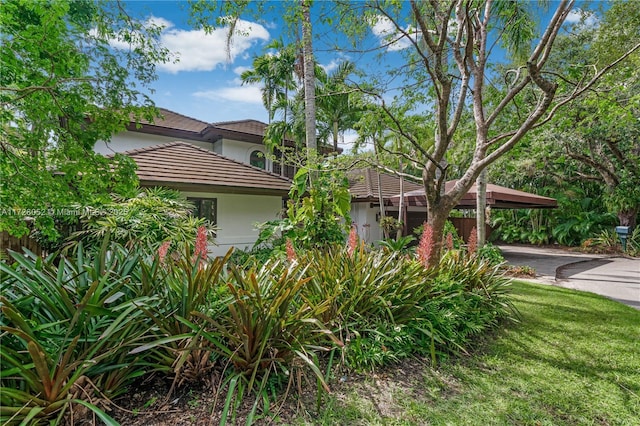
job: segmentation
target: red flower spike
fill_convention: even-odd
[[[347,251],[349,256],[352,256],[357,247],[358,243],[357,226],[354,224],[351,228],[348,239]]]
[[[158,256],[160,263],[160,264],[164,264],[166,256],[167,256],[168,250],[171,244],[171,241],[165,241],[158,249]]]
[[[287,238],[286,243],[286,249],[287,259],[291,262],[295,261],[297,258],[296,253],[291,240]]]
[[[207,230],[205,226],[200,226],[197,231],[196,243],[195,244],[194,260],[197,259],[206,260],[208,255],[207,238]]]
[[[477,231],[476,227],[473,227],[470,234],[468,241],[468,253],[471,255],[475,253],[477,249]]]
[[[434,244],[433,237],[433,230],[430,224],[424,223],[423,231],[417,250],[418,259],[425,268],[429,268],[429,258],[432,252]]]

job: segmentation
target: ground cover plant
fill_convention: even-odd
[[[32,255],[16,255],[14,264],[1,264],[3,297],[0,326],[3,350],[2,375],[2,418],[5,423],[96,421],[112,422],[116,404],[149,379],[171,384],[162,400],[215,376],[218,380],[211,415],[222,423],[232,420],[249,403],[248,422],[275,414],[275,404],[293,388],[301,396],[310,385],[322,397],[337,372],[370,371],[415,355],[428,355],[432,362],[467,349],[470,335],[479,333],[512,313],[507,296],[508,282],[497,274],[498,269],[474,254],[455,250],[440,267],[427,268],[419,256],[365,247],[352,233],[348,244],[296,250],[289,240],[285,259],[278,253],[273,260],[248,259],[243,265],[230,265],[227,258],[206,259],[206,233],[204,229],[195,244],[171,251],[170,245],[129,248],[105,239],[98,250],[85,250],[81,243],[72,253],[42,259]]]

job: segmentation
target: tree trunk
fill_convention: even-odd
[[[314,71],[314,59],[312,43],[312,28],[310,14],[311,0],[301,0],[302,14],[303,51],[304,65],[303,69],[304,83],[305,117],[306,142],[307,154],[307,162],[313,161],[317,153],[316,126],[315,78]]]
[[[404,201],[405,196],[404,191],[404,178],[401,173],[400,177],[400,199],[398,215],[398,223],[402,223],[402,226],[399,226],[396,235],[396,240],[399,240],[402,236],[403,231],[405,228],[406,224],[404,220],[404,211],[405,205],[404,207],[405,199]],[[399,162],[399,171],[403,174],[403,164],[401,159]]]
[[[334,150],[336,154],[338,151],[339,128],[339,124],[337,120],[333,122],[333,138]]]
[[[383,237],[385,240],[389,238],[387,227],[383,226],[385,216],[385,212],[384,199],[382,192],[382,188],[380,172],[376,169],[377,178],[378,192],[378,196],[380,212],[380,226],[383,232]],[[374,153],[376,162],[379,162],[378,143],[374,136]]]
[[[444,232],[445,224],[451,209],[448,208],[441,202],[427,207],[427,212],[428,218],[427,223],[432,226],[433,238],[433,246],[427,263],[433,267],[439,265],[443,246],[443,240],[442,236]]]
[[[480,174],[476,180],[476,220],[477,242],[477,248],[483,247],[486,241],[486,229],[485,225],[486,221],[486,191],[487,179],[486,177],[487,173],[485,168]]]

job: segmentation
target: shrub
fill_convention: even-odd
[[[98,206],[76,206],[82,211],[81,220],[84,229],[73,234],[70,241],[71,247],[79,241],[84,241],[85,247],[94,246],[98,247],[107,234],[111,240],[119,243],[128,248],[139,246],[156,249],[168,240],[172,241],[175,247],[181,247],[184,243],[195,244],[197,231],[200,227],[206,226],[208,237],[212,242],[215,230],[212,225],[203,219],[192,216],[194,206],[182,194],[177,191],[161,188],[147,188],[141,190],[136,197],[130,198],[114,197],[111,203]]]
[[[201,338],[193,334],[190,324],[201,324],[197,319],[197,312],[205,312],[214,317],[221,312],[224,304],[229,296],[225,291],[221,278],[226,264],[231,254],[231,249],[224,258],[204,259],[190,245],[185,243],[181,252],[175,252],[164,260],[159,256],[141,262],[140,292],[151,295],[162,302],[142,309],[153,326],[152,332],[154,337],[152,341],[138,347],[131,352],[135,354],[153,349],[152,354],[148,353],[144,356],[152,358],[167,372],[173,372],[177,385],[187,381],[195,381],[213,366],[210,359],[211,351],[203,346]]]
[[[403,323],[417,315],[421,301],[429,297],[430,293],[429,279],[431,272],[425,270],[419,263],[396,252],[368,251],[361,244],[351,255],[341,246],[333,246],[325,250],[311,250],[302,254],[299,261],[303,264],[308,264],[307,273],[311,280],[304,290],[305,297],[317,302],[322,300],[331,301],[331,307],[322,316],[323,322],[336,333],[348,333],[349,329],[367,326],[376,321],[387,321],[391,323]]]
[[[389,251],[394,251],[406,254],[410,253],[412,251],[411,244],[417,239],[410,235],[406,235],[408,236],[403,236],[397,239],[392,238],[384,240],[378,241],[378,245],[382,248]]]
[[[248,391],[258,393],[254,405],[254,411],[261,400],[267,410],[269,399],[266,387],[272,374],[285,373],[293,380],[299,374],[292,374],[293,370],[310,370],[319,382],[328,390],[325,380],[319,369],[316,352],[329,350],[328,343],[342,345],[318,319],[329,307],[330,301],[312,301],[302,295],[302,290],[310,280],[304,267],[296,262],[288,266],[279,261],[265,263],[262,267],[253,266],[246,269],[231,266],[231,275],[226,279],[228,290],[231,296],[224,312],[214,315],[201,312],[193,314],[201,321],[197,324],[185,321],[192,329],[196,336],[202,336],[206,341],[210,350],[219,354],[233,366],[234,373],[226,379],[229,384],[227,401],[236,400],[236,407]]]
[[[126,386],[135,378],[145,373],[149,368],[128,352],[139,342],[145,340],[148,327],[139,308],[154,302],[152,297],[135,295],[130,276],[135,275],[140,254],[124,250],[121,246],[105,241],[96,255],[87,254],[81,243],[71,256],[54,260],[54,254],[43,260],[28,251],[26,255],[11,253],[16,262],[12,267],[0,262],[2,285],[0,328],[3,332],[0,337],[3,355],[0,393],[1,399],[0,417],[4,423],[9,420],[29,422],[35,419],[60,421],[72,404],[84,405],[105,421],[110,420],[98,405],[102,394],[112,397],[126,390]],[[94,391],[100,389],[101,395]]]
[[[487,242],[484,246],[477,250],[477,255],[482,259],[486,261],[491,265],[495,266],[500,265],[505,262],[505,260],[500,249],[496,246],[492,244]]]

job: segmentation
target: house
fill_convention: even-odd
[[[186,116],[163,108],[159,108],[161,116],[152,122],[143,120],[139,123],[129,123],[126,131],[114,135],[110,141],[99,141],[94,148],[96,152],[107,155],[117,152],[123,152],[176,141],[182,141],[216,153],[233,160],[252,165],[273,173],[292,178],[295,172],[293,166],[285,166],[284,172],[280,170],[279,151],[275,152],[277,158],[273,159],[267,153],[263,138],[267,124],[254,120],[244,120],[213,123],[209,123]],[[285,140],[287,146],[293,146],[293,141]]]
[[[161,186],[179,190],[195,204],[197,214],[210,220],[217,225],[216,246],[210,247],[212,255],[223,255],[232,246],[243,249],[252,247],[258,236],[255,224],[277,219],[280,215],[292,181],[285,176],[281,176],[279,167],[267,157],[262,138],[266,124],[253,120],[248,120],[211,124],[161,108],[162,117],[153,122],[131,123],[124,132],[114,135],[110,141],[102,141],[96,144],[95,151],[107,155],[117,152],[130,156],[138,165],[137,174],[142,187]],[[293,176],[293,168],[287,166],[283,172]]]
[[[398,218],[399,206],[390,204],[390,199],[401,193],[401,179],[397,176],[381,172],[371,168],[352,170],[348,174],[349,187],[352,197],[351,215],[352,221],[356,224],[360,238],[367,243],[372,243],[383,239],[384,234],[380,225],[381,211],[380,204],[380,197],[382,197],[383,208],[386,216]],[[410,207],[408,214],[419,219],[416,226],[422,225],[426,217],[426,208],[420,207]],[[423,189],[422,185],[405,179],[402,183],[402,188],[405,192]]]
[[[138,167],[136,172],[142,187],[150,187],[161,186],[181,191],[195,206],[198,216],[206,218],[217,225],[216,246],[210,247],[211,255],[222,256],[232,247],[243,248],[253,246],[259,234],[254,224],[276,219],[280,213],[291,183],[289,179],[265,171],[256,167],[226,158],[212,151],[184,142],[172,142],[123,152],[135,161]]]
[[[243,248],[252,246],[259,235],[254,224],[276,219],[280,215],[296,168],[286,165],[282,170],[277,149],[275,159],[268,155],[263,140],[267,124],[254,120],[245,120],[209,123],[161,108],[161,117],[152,122],[130,123],[125,131],[113,136],[110,141],[96,144],[95,151],[106,155],[118,152],[131,156],[138,165],[138,175],[142,186],[163,186],[180,190],[195,203],[198,215],[211,219],[218,227],[217,242],[219,246],[213,250],[215,254],[222,254],[231,246]],[[370,244],[383,238],[381,223],[381,210],[387,216],[398,218],[401,178],[369,168],[350,171],[348,177],[352,199],[351,218],[356,225],[361,239]],[[426,217],[426,203],[409,194],[421,194],[424,200],[424,190],[421,184],[404,179],[401,187],[408,196],[402,216],[405,235],[423,223]],[[461,202],[459,208],[475,208],[475,196],[468,194]],[[543,207],[553,207],[547,199]],[[286,145],[293,146],[293,141],[285,140]],[[539,197],[533,204],[542,205]],[[495,204],[498,209],[503,204]]]

